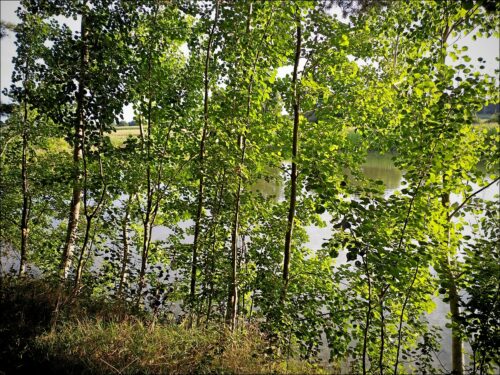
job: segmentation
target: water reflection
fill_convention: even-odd
[[[395,166],[392,160],[392,154],[380,154],[376,152],[369,152],[365,163],[361,166],[364,176],[374,180],[379,180],[383,181],[387,191],[391,191],[397,189],[400,185],[402,177],[402,172],[397,168]],[[280,201],[284,199],[283,183],[281,175],[282,171],[278,168],[274,168],[267,171],[271,179],[268,181],[261,179],[256,182],[251,188],[251,191],[256,192],[260,192],[264,197],[269,198],[273,197],[277,200]]]
[[[253,184],[250,190],[253,192],[259,192],[266,198],[273,198],[279,201],[283,198],[283,186],[280,176],[281,171],[277,168],[273,168],[269,173],[274,179],[267,181],[263,179],[259,179],[256,183]]]
[[[363,174],[367,177],[374,180],[382,180],[384,183],[387,190],[392,190],[397,189],[400,185],[402,174],[400,170],[396,168],[392,160],[392,154],[381,154],[374,152],[369,152],[366,162],[362,166]]]

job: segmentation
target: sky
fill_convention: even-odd
[[[468,53],[472,60],[477,62],[477,57],[482,57],[486,60],[484,73],[485,72],[498,78],[498,74],[494,71],[499,68],[499,62],[495,60],[500,56],[500,43],[498,38],[483,38],[473,41],[471,37],[464,37],[456,43],[460,46],[467,45],[469,48]],[[16,53],[15,40],[13,33],[9,33],[9,35],[1,39],[0,44],[0,87],[2,91],[11,84],[11,77],[13,68],[12,59]],[[15,24],[20,21],[15,14],[15,12],[19,5],[19,1],[13,0],[0,0],[0,18],[4,21]],[[133,109],[130,105],[124,108],[123,116],[125,121],[131,121],[133,118]],[[79,25],[78,21],[71,20],[64,20],[72,30],[79,30]],[[291,66],[279,68],[279,77],[289,73],[293,70]],[[0,98],[1,102],[5,102],[9,100],[1,93]]]

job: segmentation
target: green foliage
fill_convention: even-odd
[[[90,301],[111,300],[150,312],[155,319],[173,315],[184,324],[155,324],[138,319],[115,320],[93,315],[79,321],[71,319],[38,339],[39,350],[48,350],[62,364],[96,372],[312,372],[316,369],[302,362],[283,361],[289,356],[314,362],[326,354],[356,373],[437,372],[432,358],[439,345],[439,334],[425,319],[434,309],[436,294],[450,305],[450,325],[454,339],[472,346],[472,372],[491,371],[499,356],[494,344],[498,339],[497,203],[478,198],[484,189],[498,187],[499,127],[476,123],[476,113],[490,103],[498,103],[498,81],[476,67],[467,50],[451,42],[461,36],[481,37],[494,35],[499,15],[487,3],[468,1],[428,1],[390,2],[381,8],[370,2],[336,2],[351,11],[348,23],[331,16],[330,1],[222,1],[188,2],[91,0],[63,2],[24,0],[20,9],[13,86],[7,91],[14,102],[7,120],[1,124],[1,246],[17,252],[21,247],[20,221],[27,196],[29,203],[29,266],[46,278],[58,275],[62,250],[72,240],[69,213],[77,218],[72,265],[64,287]],[[391,159],[399,170],[394,187],[365,172],[367,157],[372,149]],[[284,244],[289,220],[293,220],[288,282],[283,282]],[[329,229],[320,249],[310,250],[308,232],[313,227]],[[134,110],[134,127],[119,127],[122,109],[131,103]],[[236,330],[231,334],[217,326],[236,311]],[[82,20],[83,34],[69,29],[60,16]],[[300,27],[301,59],[296,61],[297,21]],[[295,126],[298,143],[294,151],[292,132]],[[297,63],[296,75],[283,72]],[[454,355],[453,371],[463,368]],[[273,186],[272,193],[263,191],[262,186]],[[290,199],[296,207],[290,217]],[[291,182],[292,167],[298,176]],[[89,308],[84,302],[75,311]]]
[[[470,339],[470,343],[472,348],[470,369],[473,373],[477,371],[485,373],[494,372],[494,364],[499,355],[497,343],[500,338],[498,329],[500,314],[498,303],[499,292],[498,275],[500,271],[499,264],[499,220],[497,207],[491,202],[486,202],[484,209],[485,216],[481,219],[482,224],[480,232],[475,240],[468,239],[464,236],[465,257],[464,262],[464,275],[461,280],[461,284],[467,294],[462,299],[463,316],[460,322],[460,328]]]

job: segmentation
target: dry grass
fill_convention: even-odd
[[[78,365],[92,373],[147,374],[167,373],[172,374],[181,374],[198,372],[203,365],[204,358],[210,357],[217,346],[217,335],[214,331],[185,330],[179,326],[165,326],[157,325],[152,329],[139,320],[129,319],[121,322],[107,322],[100,320],[87,320],[65,323],[55,331],[47,333],[37,338],[37,345],[52,357],[53,362],[66,362]]]
[[[56,328],[51,330],[52,312],[57,300],[58,284],[51,285],[43,281],[27,280],[23,281],[13,278],[2,283],[0,290],[0,373],[45,373],[78,374],[82,373],[103,374],[190,374],[314,374],[325,373],[322,369],[305,361],[291,358],[287,360],[276,353],[270,354],[267,348],[271,345],[264,335],[256,326],[245,324],[235,333],[229,332],[223,324],[189,328],[184,325],[157,321],[143,311],[105,298],[97,299],[89,296],[81,295],[76,299],[64,292],[62,296],[64,301]]]
[[[232,334],[228,333],[224,341],[225,342],[224,349],[221,354],[214,359],[210,367],[210,372],[219,373],[244,374],[321,374],[327,373],[322,368],[317,365],[304,361],[293,358],[286,359],[268,354],[265,349],[269,344],[263,333],[259,331],[257,327],[250,325]]]
[[[130,318],[121,322],[106,322],[102,320],[87,319],[63,324],[58,330],[39,336],[36,341],[40,350],[48,354],[52,363],[69,363],[74,368],[82,369],[87,372],[101,374],[109,373],[124,374],[156,374],[160,373],[177,374],[211,374],[215,373],[220,374],[315,374],[322,373],[321,369],[306,362],[292,359],[288,361],[264,355],[266,343],[263,335],[254,327],[248,327],[233,334],[225,330],[214,327],[189,329],[180,325],[147,325],[136,319]]]

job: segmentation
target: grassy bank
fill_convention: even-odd
[[[287,360],[278,354],[269,352],[270,343],[255,325],[247,325],[234,333],[227,331],[223,325],[188,328],[186,324],[179,324],[167,321],[111,300],[93,298],[88,296],[73,298],[68,293],[62,298],[66,302],[60,312],[57,324],[52,325],[53,310],[57,300],[57,290],[50,285],[40,281],[4,280],[0,292],[0,373],[44,373],[77,374],[83,373],[100,374],[157,374],[161,373],[176,374],[240,374],[281,373],[314,374],[323,373],[322,369],[307,362],[291,358]]]

